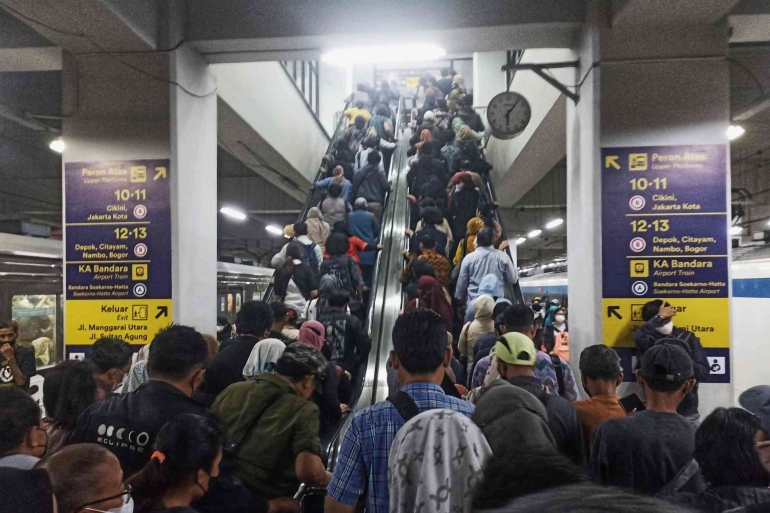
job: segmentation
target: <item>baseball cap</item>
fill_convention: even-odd
[[[766,385],[760,385],[748,389],[739,396],[739,402],[742,407],[757,416],[764,430],[770,434],[770,386]]]
[[[365,208],[367,207],[367,201],[364,197],[360,197],[355,200],[354,204],[356,207]]]
[[[654,379],[673,382],[681,382],[691,378],[694,376],[692,359],[684,349],[677,345],[666,343],[658,343],[647,351],[643,357],[641,365],[641,373],[644,378]]]
[[[296,343],[288,346],[275,364],[275,370],[282,375],[292,377],[300,377],[319,373],[326,364],[326,360],[322,353],[316,348],[307,344]]]
[[[541,301],[541,297],[538,296],[533,299],[533,302],[539,302]]]
[[[424,113],[423,118],[424,121],[431,120],[433,120],[435,117],[433,111],[428,111]]]
[[[533,341],[525,335],[517,332],[505,333],[498,341],[497,341],[490,354],[497,356],[498,359],[506,363],[514,365],[534,366],[536,361],[536,350]]]

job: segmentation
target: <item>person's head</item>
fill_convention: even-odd
[[[362,197],[356,199],[353,206],[354,210],[367,210],[368,204],[366,199]]]
[[[418,259],[413,261],[411,266],[411,270],[413,281],[418,281],[420,277],[426,276],[435,277],[435,273],[433,267],[429,262],[425,260],[420,260]]]
[[[441,98],[436,100],[436,107],[442,111],[446,111],[447,109],[447,102],[445,99]]]
[[[46,454],[47,436],[41,418],[41,412],[35,401],[25,392],[15,387],[0,391],[0,457],[15,454],[22,454],[40,457]]]
[[[238,335],[243,335],[256,337],[260,339],[267,337],[274,320],[273,310],[269,304],[263,301],[255,300],[250,301],[246,301],[242,306],[236,317],[236,328]],[[287,257],[289,251],[287,247]]]
[[[356,101],[355,103],[355,107],[360,110],[364,108],[364,103],[361,101]]]
[[[673,340],[672,343],[658,343],[646,351],[643,357],[640,370],[637,374],[637,380],[644,389],[648,400],[648,410],[651,397],[654,402],[656,398],[678,405],[686,394],[690,392],[695,384],[692,360],[689,354]]]
[[[459,167],[461,172],[466,171],[464,172],[471,171],[473,167],[473,163],[470,160],[466,159],[462,159],[460,162]]]
[[[219,342],[216,337],[208,334],[203,334],[203,337],[207,344],[208,350],[208,355],[207,360],[209,360],[217,354],[219,350]]]
[[[494,300],[492,296],[484,294],[476,297],[473,301],[473,306],[474,318],[479,319],[487,319],[491,318],[494,307]]]
[[[294,229],[294,233],[297,237],[308,234],[308,229],[306,223],[303,221],[299,221],[301,222],[298,222],[293,225]]]
[[[449,68],[442,68],[441,70],[441,74],[442,78],[445,78],[449,76],[451,71]]]
[[[354,119],[354,124],[357,129],[360,130],[364,129],[364,128],[366,124],[366,118],[362,116],[356,116],[355,121]],[[361,108],[363,107],[358,107]]]
[[[428,157],[432,155],[434,149],[432,141],[425,141],[420,148],[420,155],[426,157]]]
[[[379,152],[375,151],[371,151],[367,156],[367,163],[372,166],[378,166],[382,158]]]
[[[338,198],[341,196],[342,190],[342,186],[336,183],[333,183],[329,185],[328,190],[328,195],[332,198]]]
[[[350,245],[349,238],[346,233],[340,232],[333,232],[328,238],[326,244],[326,250],[330,256],[334,256],[345,255],[349,251]]]
[[[163,497],[170,493],[190,497],[194,500],[200,499],[209,489],[211,479],[219,475],[219,467],[222,457],[223,434],[215,420],[210,417],[192,414],[184,414],[176,417],[166,423],[158,433],[151,459],[140,472],[130,478],[127,483],[133,488],[137,509],[141,511],[163,509]]]
[[[464,78],[462,75],[458,74],[456,74],[455,76],[454,74],[453,80],[456,84],[461,85],[465,84],[464,83]]]
[[[180,325],[172,325],[160,331],[154,338],[150,346],[147,367],[148,375],[150,379],[163,381],[174,385],[187,395],[192,396],[203,380],[204,372],[203,366],[208,357],[208,346],[202,335],[192,327]]]
[[[476,215],[481,218],[485,220],[491,217],[494,211],[494,204],[487,202],[482,202],[478,204],[477,209]]]
[[[474,511],[502,508],[513,499],[552,488],[587,482],[588,478],[582,470],[576,466],[565,456],[550,448],[533,448],[526,445],[506,445],[488,459],[484,466],[483,477],[474,498]]]
[[[388,107],[387,106],[383,104],[378,104],[375,110],[375,114],[380,116],[384,116],[386,117],[390,115],[390,111]]]
[[[310,398],[315,388],[316,381],[320,379],[326,360],[320,351],[314,347],[306,344],[294,344],[287,347],[275,365],[275,371],[286,379],[292,387],[297,395],[306,399]]]
[[[102,337],[95,342],[93,346],[90,359],[93,369],[93,375],[99,389],[105,395],[118,389],[130,369],[133,353],[131,346],[120,338]]]
[[[474,98],[472,93],[466,93],[462,100],[462,104],[467,107],[472,108],[473,106]]]
[[[642,307],[642,318],[646,323],[658,314],[661,306],[662,306],[666,303],[662,300],[657,300],[649,301]],[[670,335],[674,327],[673,318],[668,318],[664,324],[656,328],[656,331],[665,336]]]
[[[703,420],[696,433],[694,457],[700,466],[700,471],[711,486],[750,486],[767,488],[770,483],[770,475],[763,466],[756,448],[756,444],[766,441],[768,437],[756,416],[745,410],[738,408],[725,408],[719,407]]]
[[[421,252],[435,250],[436,246],[436,241],[433,235],[427,233],[419,236],[419,247]]]
[[[4,491],[0,507],[0,513],[55,513],[57,509],[56,499],[53,494],[50,478],[45,470],[38,468],[30,470],[25,470],[9,467],[0,467],[0,480]]]
[[[394,348],[391,352],[390,357],[393,367],[397,372],[401,384],[416,381],[442,382],[444,367],[448,365],[451,360],[452,352],[451,348],[447,348],[447,341],[446,328],[441,316],[431,310],[420,308],[415,311],[401,314],[394,325],[392,336]]]
[[[442,224],[444,219],[441,210],[436,207],[423,206],[420,210],[420,217],[422,220],[424,225],[430,225],[434,226]]]
[[[478,231],[476,239],[477,247],[489,247],[493,244],[495,236],[495,230],[490,227],[486,226]]]
[[[516,304],[505,310],[503,314],[503,327],[504,333],[512,333],[514,332],[521,333],[533,339],[537,331],[537,327],[534,322],[534,314],[532,310],[525,305],[521,304]]]
[[[348,224],[346,220],[336,221],[332,227],[332,233],[339,233],[343,234],[348,237],[350,237],[350,233]]]
[[[532,339],[522,333],[514,332],[506,333],[497,340],[490,354],[497,358],[497,367],[499,374],[502,379],[509,379],[521,376],[533,376],[537,352]]]
[[[554,322],[558,324],[564,323],[566,321],[567,317],[567,312],[566,308],[562,307],[560,307],[555,310],[554,315]]]
[[[18,338],[19,328],[18,324],[14,321],[5,321],[0,323],[0,346],[7,343],[13,346]]]
[[[90,367],[87,362],[72,360],[67,360],[60,363],[48,372],[43,383],[43,401],[47,418],[58,426],[68,429],[73,429],[83,411],[96,401],[96,384]]]
[[[753,414],[757,416],[765,431],[770,437],[770,385],[759,385],[745,390],[739,397],[739,402],[741,406]]]
[[[270,329],[277,331],[281,331],[285,325],[289,322],[289,318],[291,310],[285,303],[279,301],[275,301],[270,304],[273,316],[273,322]]]
[[[350,297],[348,291],[341,289],[334,289],[330,294],[328,299],[328,303],[330,307],[341,310],[344,310],[347,306],[350,300]]]
[[[615,395],[616,388],[622,383],[623,375],[620,359],[614,350],[602,344],[597,344],[585,348],[580,355],[579,367],[582,385],[589,397],[600,395]]]
[[[117,509],[130,501],[130,491],[124,485],[123,473],[118,458],[103,446],[89,443],[66,446],[45,461],[44,466],[50,476],[58,506],[59,513],[72,513],[98,511]]]
[[[314,320],[308,320],[303,323],[299,330],[298,343],[308,344],[318,349],[322,349],[325,343],[325,328],[323,324]]]
[[[499,318],[502,325],[502,315],[506,310],[512,306],[510,300],[503,298],[498,298],[495,302],[492,314],[493,319],[497,320]]]

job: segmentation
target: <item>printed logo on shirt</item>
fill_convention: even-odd
[[[14,385],[14,380],[13,376],[8,360],[3,360],[0,364],[0,387],[9,386]]]
[[[141,453],[145,452],[145,448],[150,442],[150,433],[131,430],[124,428],[111,425],[101,424],[97,430],[97,442],[115,448],[124,448]]]

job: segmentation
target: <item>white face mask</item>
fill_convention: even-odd
[[[555,315],[554,318],[555,322],[559,323],[563,323],[565,320],[566,319],[564,315]]]
[[[298,266],[302,264],[302,260],[298,259],[293,259],[292,262],[294,265]]]
[[[83,508],[84,511],[88,511],[94,513],[133,513],[134,507],[133,499],[130,496],[128,503],[125,504],[118,508],[111,508],[107,510],[101,510],[90,508]]]
[[[673,322],[668,322],[668,323],[662,326],[655,328],[657,332],[658,332],[663,335],[670,335],[672,332],[674,327]]]

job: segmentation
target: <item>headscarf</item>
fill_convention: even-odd
[[[431,513],[461,511],[471,513],[473,493],[483,474],[482,466],[491,453],[490,448],[482,433],[469,419],[459,412],[445,409],[432,409],[417,415],[400,429],[392,445],[388,458],[390,513]]]
[[[501,452],[505,446],[536,448],[556,451],[556,443],[547,422],[548,416],[544,405],[532,394],[503,380],[499,379],[492,382],[478,400],[472,419],[484,434],[493,452]]]
[[[324,217],[322,211],[317,207],[313,207],[311,208],[310,208],[307,214],[307,219],[318,219],[323,221]]]
[[[6,491],[0,503],[0,513],[49,513],[54,511],[54,501],[53,490],[50,478],[45,469],[22,470],[14,468],[0,468],[0,481]]]
[[[256,377],[263,373],[272,372],[278,359],[282,356],[286,346],[283,342],[277,339],[266,339],[257,343],[253,348],[243,369],[243,376],[247,379]]]
[[[325,328],[323,324],[317,321],[311,320],[302,324],[299,331],[298,342],[307,344],[321,350],[325,342]]]
[[[447,325],[451,330],[453,312],[452,307],[446,297],[443,287],[434,277],[428,276],[423,276],[418,279],[418,299],[420,308],[428,308],[439,314]]]
[[[479,320],[490,320],[494,306],[494,299],[490,295],[486,295],[477,296],[473,301],[474,315],[474,319]]]
[[[483,220],[478,217],[474,217],[467,222],[466,229],[466,254],[472,252],[476,249],[475,242],[477,234],[485,225]]]

